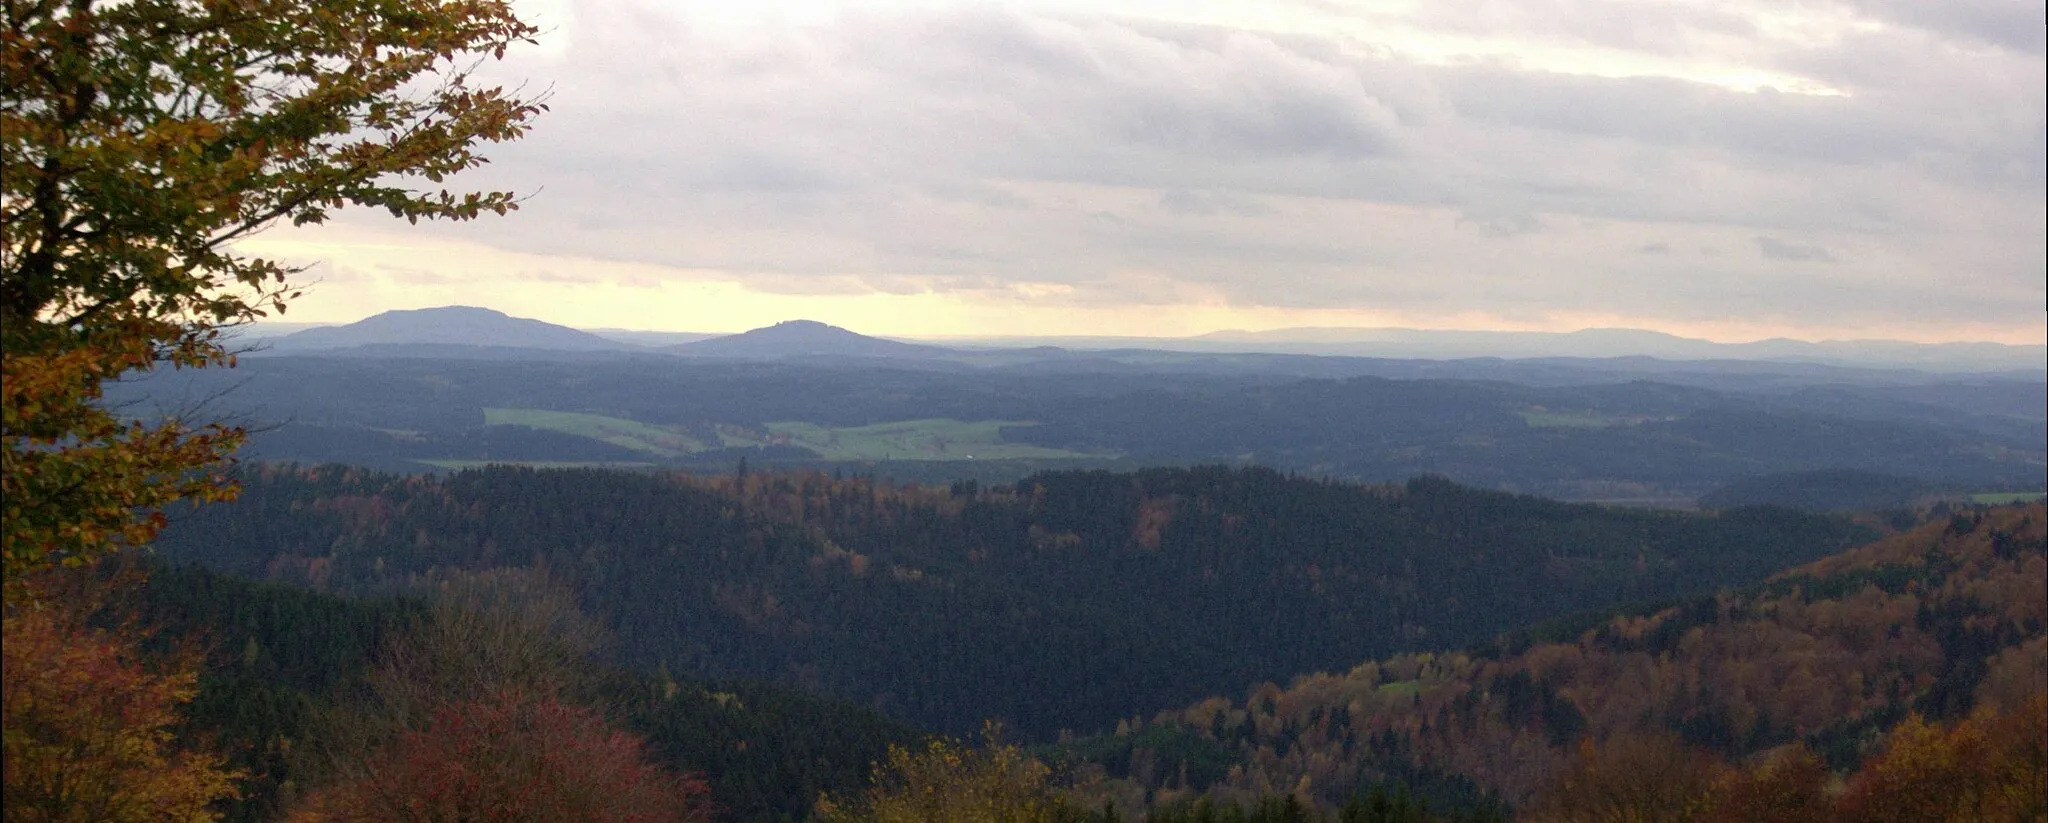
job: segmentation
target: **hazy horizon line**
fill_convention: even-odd
[[[389,309],[348,321],[304,321],[285,318],[266,318],[253,325],[273,328],[294,327],[294,331],[315,328],[345,326],[387,313],[452,308],[480,308],[510,317],[595,333],[600,332],[721,336],[739,334],[784,323],[807,320],[873,337],[918,341],[937,341],[1098,339],[1194,341],[1217,337],[1216,342],[1230,342],[1229,335],[1270,335],[1324,333],[1392,333],[1533,335],[1564,336],[1594,332],[1622,332],[1661,335],[1675,340],[1734,346],[1781,342],[1812,344],[1905,344],[1923,346],[1995,345],[2011,348],[2048,347],[2048,334],[2037,342],[2019,343],[1983,338],[1920,340],[1901,337],[1802,337],[1783,334],[1754,338],[1722,339],[1644,326],[1596,325],[1566,329],[1515,327],[1472,328],[1413,325],[1342,326],[1332,325],[1284,326],[1265,328],[1224,327],[1187,335],[1142,335],[1107,333],[1069,333],[904,334],[864,331],[830,321],[796,317],[774,323],[731,330],[634,328],[623,326],[579,326],[526,316],[486,306],[454,304],[406,309]],[[1348,344],[1398,341],[1343,340],[1271,340],[1267,342]]]

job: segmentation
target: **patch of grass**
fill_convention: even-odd
[[[416,462],[444,469],[456,470],[494,466],[511,466],[540,469],[569,468],[649,468],[655,464],[642,462],[572,461],[521,461],[499,460],[433,459],[421,459]]]
[[[1530,428],[1579,428],[1583,429],[1604,428],[1615,425],[1617,421],[1604,416],[1588,412],[1522,411],[1518,413]]]
[[[516,425],[548,430],[590,438],[659,457],[675,457],[709,448],[697,440],[672,429],[624,419],[592,414],[525,409],[485,408],[485,425]]]
[[[1101,456],[1025,444],[1003,442],[999,430],[1005,426],[1031,425],[1021,421],[984,421],[966,422],[948,419],[922,419],[843,428],[827,428],[804,422],[766,423],[772,441],[809,448],[828,460],[952,460],[1071,459]]]
[[[831,428],[804,422],[772,422],[757,430],[728,425],[717,426],[719,443],[705,443],[677,429],[595,414],[523,409],[485,408],[485,425],[520,425],[599,440],[657,458],[676,458],[715,448],[784,444],[811,449],[827,461],[900,461],[1067,460],[1109,456],[1002,441],[1000,430],[1006,426],[1033,425],[1028,421],[961,421],[949,419],[906,420],[856,427]],[[474,463],[470,461],[436,461],[440,463]]]
[[[2032,492],[2013,492],[1979,493],[1968,495],[1971,502],[1980,504],[1997,505],[2038,500],[2048,496],[2048,492],[2036,491]]]
[[[1393,697],[1406,697],[1418,694],[1421,690],[1421,680],[1407,680],[1384,683],[1377,687],[1377,693]]]

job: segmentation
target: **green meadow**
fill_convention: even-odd
[[[494,466],[517,466],[537,469],[606,468],[614,469],[627,468],[649,468],[654,464],[641,462],[548,461],[467,460],[463,459],[424,459],[417,462],[443,469],[456,470]]]
[[[1522,411],[1518,413],[1530,428],[1605,428],[1616,424],[1615,420],[1595,413],[1583,412]]]
[[[1109,456],[1004,441],[1000,434],[1002,427],[1033,425],[1030,421],[963,421],[948,419],[907,420],[853,427],[828,427],[806,422],[770,422],[757,429],[726,425],[718,426],[719,443],[706,443],[674,428],[596,414],[507,408],[486,408],[486,425],[517,425],[595,439],[658,458],[676,458],[720,447],[771,445],[799,446],[817,452],[822,459],[835,461],[1079,459]],[[435,465],[470,463],[474,461],[435,461]]]
[[[1005,426],[1032,425],[1022,421],[984,421],[966,422],[948,419],[922,419],[843,428],[829,428],[801,422],[766,423],[773,441],[810,448],[830,460],[981,460],[1082,458],[1102,456],[1002,441],[999,430]]]
[[[592,414],[525,409],[485,408],[485,425],[514,425],[547,430],[590,438],[659,457],[677,457],[711,447],[675,430],[624,419]]]

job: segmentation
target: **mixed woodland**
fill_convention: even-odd
[[[1588,819],[1569,797],[1661,808],[1637,819],[1736,819],[1732,797],[1836,812],[1959,775],[2039,803],[2038,784],[2011,777],[2047,741],[2020,735],[2044,692],[2048,554],[2041,506],[1961,507],[1884,538],[1900,519],[1819,515],[1768,507],[1697,513],[1619,509],[1483,491],[1432,478],[1379,487],[1228,467],[1046,473],[1012,485],[926,487],[811,472],[724,475],[498,467],[437,476],[385,474],[356,467],[249,466],[240,501],[174,512],[148,574],[116,612],[205,659],[189,708],[188,735],[226,753],[243,778],[232,818],[255,821],[298,813],[371,745],[360,739],[401,693],[477,693],[462,681],[534,678],[600,727],[633,736],[698,811],[725,819],[949,819],[904,798],[985,791],[1044,820],[1419,820]],[[1913,747],[1944,753],[1946,770],[1876,779]],[[466,657],[553,644],[552,662],[478,663]]]
[[[1096,778],[1091,790],[1129,805],[1180,806],[1200,800],[1246,802],[1283,792],[1330,808],[1390,777],[1424,774],[1447,808],[1474,801],[1506,803],[1537,819],[1812,819],[1832,808],[1855,820],[2028,820],[2043,813],[2044,675],[2048,675],[2048,560],[2042,506],[1970,511],[1773,575],[1764,582],[1667,605],[1551,621],[1468,650],[1387,656],[1343,670],[1258,685],[1240,697],[1215,697],[1120,726],[1113,734],[1062,748]]]
[[[473,778],[478,796],[502,796],[550,750],[588,769],[562,778],[593,792],[549,800],[570,809],[670,809],[686,819],[1185,821],[2027,819],[2045,809],[2043,697],[2048,694],[2048,510],[2038,504],[1920,511],[1924,524],[1894,532],[1902,515],[1850,518],[1766,507],[1701,513],[1616,509],[1472,489],[1434,478],[1378,487],[1226,467],[1042,474],[1014,485],[923,487],[812,473],[733,476],[502,467],[435,476],[268,464],[244,469],[241,500],[174,512],[153,556],[52,573],[41,583],[52,622],[10,627],[8,668],[19,673],[81,651],[48,641],[67,632],[103,638],[101,669],[147,678],[167,660],[187,660],[187,680],[162,680],[163,727],[193,753],[212,752],[236,799],[214,804],[229,820],[318,820],[375,806],[384,789]],[[81,687],[10,676],[10,706]]]
[[[518,209],[519,193],[442,188],[546,110],[546,92],[492,86],[473,72],[541,34],[498,0],[173,0],[101,3],[10,3],[0,59],[0,559],[0,814],[12,821],[377,821],[1415,823],[1422,821],[2048,821],[2048,448],[2040,373],[1957,375],[1764,363],[1433,361],[1034,350],[912,362],[860,357],[704,358],[461,346],[246,358],[231,331],[284,311],[305,272],[240,242],[276,224],[317,225],[347,205],[417,219],[467,220]]]

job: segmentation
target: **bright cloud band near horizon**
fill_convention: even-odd
[[[1298,326],[1548,329],[1627,326],[1727,341],[1775,336],[2040,343],[2048,336],[2048,140],[2042,4],[2001,0],[1785,4],[1732,2],[1131,3],[1106,16],[1093,4],[668,3],[613,1],[521,4],[546,31],[541,44],[488,69],[496,79],[551,89],[550,110],[524,142],[491,148],[492,165],[458,184],[534,193],[515,216],[460,225],[410,226],[356,211],[321,229],[270,231],[243,248],[312,265],[318,284],[285,319],[340,323],[385,310],[465,302],[581,327],[732,331],[797,317],[904,336],[1071,334],[1165,336]]]

